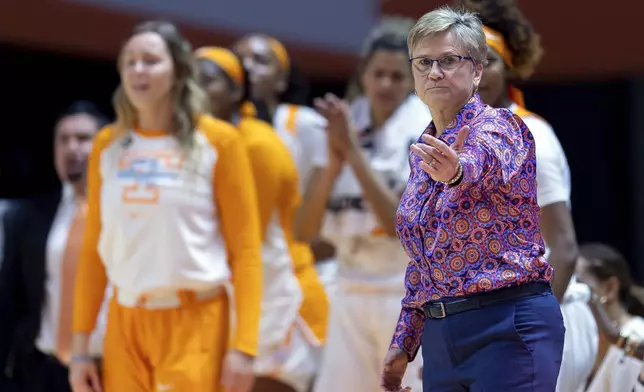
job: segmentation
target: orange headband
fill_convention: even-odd
[[[243,66],[235,54],[231,51],[227,49],[219,47],[204,47],[196,50],[196,58],[205,59],[211,61],[219,66],[232,80],[240,85],[245,83]]]
[[[486,41],[487,45],[494,49],[498,53],[509,68],[512,68],[512,57],[511,52],[504,39],[502,35],[498,32],[484,25],[483,30],[486,37]]]
[[[219,47],[206,47],[196,50],[196,56],[198,58],[205,59],[213,62],[219,66],[234,82],[242,86],[245,82],[243,66],[235,54],[231,51],[227,49]],[[247,101],[242,104],[240,110],[242,117],[256,117],[257,113],[254,103]]]
[[[274,38],[270,37],[267,39],[271,49],[284,71],[288,73],[290,70],[290,59],[287,51],[284,45],[280,42]]]
[[[513,65],[512,60],[512,54],[503,37],[500,33],[486,26],[483,27],[486,38],[487,45],[496,51],[502,58],[508,68],[512,69]],[[525,103],[523,93],[518,89],[510,85],[508,87],[508,97],[520,107],[525,108]]]

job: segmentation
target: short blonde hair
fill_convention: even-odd
[[[454,33],[462,46],[466,49],[468,54],[476,64],[485,64],[487,60],[487,45],[482,23],[478,17],[473,13],[456,10],[448,6],[444,6],[425,14],[419,19],[409,32],[407,39],[410,57],[412,57],[413,50],[422,40],[435,34],[450,30]]]

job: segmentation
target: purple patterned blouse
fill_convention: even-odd
[[[412,361],[419,347],[424,323],[424,316],[420,309],[426,302],[493,290],[531,282],[549,282],[554,271],[543,256],[545,250],[539,226],[539,208],[537,204],[536,165],[535,146],[532,134],[520,118],[507,109],[495,109],[482,103],[478,94],[469,101],[439,138],[450,145],[454,142],[459,130],[469,124],[470,132],[459,155],[463,170],[463,177],[459,185],[449,187],[433,180],[419,166],[420,158],[415,154],[410,155],[411,175],[396,214],[397,233],[410,260],[406,274],[406,294],[402,302],[402,310],[391,345],[406,351]],[[433,121],[424,132],[435,134]]]

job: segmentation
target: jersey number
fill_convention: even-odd
[[[124,203],[129,204],[157,204],[159,200],[160,190],[158,186],[150,185],[143,185],[136,183],[137,184],[129,185],[124,187],[122,193],[122,199]]]

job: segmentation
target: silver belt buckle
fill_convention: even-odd
[[[427,306],[426,309],[426,313],[428,318],[433,319],[441,319],[446,318],[447,314],[446,313],[445,306],[443,302],[437,302]],[[436,308],[436,305],[438,305],[438,308]]]
[[[443,302],[439,302],[440,308],[440,315],[437,317],[435,318],[441,319],[445,318],[447,315],[446,316],[445,306]]]

